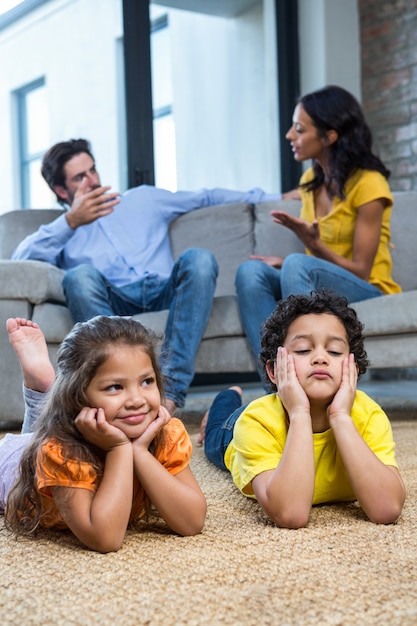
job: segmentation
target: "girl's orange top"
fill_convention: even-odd
[[[48,529],[52,527],[62,529],[68,528],[57,509],[50,487],[66,487],[87,489],[96,492],[99,485],[99,480],[91,464],[66,457],[61,443],[56,440],[52,439],[45,443],[39,451],[37,459],[37,488],[41,496],[44,512],[40,525]],[[155,451],[155,457],[173,476],[189,465],[192,449],[191,440],[182,422],[176,418],[172,418],[164,428],[164,436],[162,441]],[[134,489],[130,521],[138,519],[143,515],[145,506],[145,492],[135,476]]]

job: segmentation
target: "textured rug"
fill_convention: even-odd
[[[202,448],[194,447],[192,468],[208,499],[208,513],[204,532],[197,537],[183,538],[169,534],[162,526],[151,531],[128,532],[123,547],[118,553],[103,555],[83,549],[70,533],[44,533],[40,539],[17,541],[0,525],[0,622],[2,626],[31,625],[162,625],[166,626],[233,625],[352,625],[405,626],[417,624],[417,532],[416,519],[417,471],[417,422],[393,422],[398,461],[409,493],[402,517],[394,526],[377,526],[369,522],[355,504],[314,507],[308,527],[295,531],[280,529],[269,522],[257,504],[239,494],[228,476],[207,463]]]

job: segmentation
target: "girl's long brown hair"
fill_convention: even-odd
[[[80,463],[86,462],[92,464],[99,483],[103,472],[105,453],[85,440],[75,426],[74,421],[82,408],[88,405],[85,395],[86,390],[100,365],[105,361],[113,349],[119,345],[139,346],[150,358],[155,374],[158,388],[163,396],[163,381],[156,355],[156,336],[132,318],[98,316],[86,322],[77,323],[61,344],[57,356],[57,372],[55,381],[48,394],[48,400],[36,424],[33,438],[23,454],[17,479],[9,495],[5,516],[6,527],[17,535],[32,535],[40,524],[43,513],[41,499],[36,486],[36,461],[38,452],[46,441],[54,438],[61,444],[67,458]],[[163,429],[151,444],[150,451],[154,452],[163,435]]]

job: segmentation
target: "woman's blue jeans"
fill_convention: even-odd
[[[194,376],[194,361],[211,312],[218,271],[218,266],[213,254],[208,250],[197,248],[189,248],[178,258],[168,279],[161,279],[157,276],[150,275],[134,283],[121,287],[114,286],[97,270],[89,265],[80,265],[68,271],[63,278],[63,286],[68,306],[74,321],[85,321],[97,315],[123,315],[128,316],[145,312],[169,309],[168,317],[160,360],[162,372],[166,382],[165,396],[172,399],[178,407],[183,407],[188,388]]]
[[[287,297],[292,294],[303,294],[307,295],[314,291],[325,288],[347,298],[349,303],[370,299],[383,295],[379,289],[337,265],[310,255],[299,253],[294,253],[285,258],[281,269],[276,269],[259,260],[249,260],[240,265],[236,274],[235,282],[242,324],[254,356],[258,359],[261,347],[261,330],[264,323],[273,311],[278,301]],[[262,371],[260,375],[262,380]]]
[[[241,405],[241,395],[233,389],[228,389],[219,393],[215,398],[210,408],[206,425],[204,446],[206,456],[216,467],[227,471],[224,461],[224,455],[228,446],[232,439],[234,426],[237,419],[245,407]]]

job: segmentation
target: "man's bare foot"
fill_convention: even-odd
[[[22,318],[9,318],[6,322],[6,326],[10,342],[18,358],[22,371],[25,386],[30,389],[43,392],[47,391],[55,379],[55,372],[50,360],[45,338],[41,330],[37,324],[29,320]]]
[[[163,403],[166,408],[171,416],[174,416],[175,412],[177,411],[178,407],[174,401],[170,399],[166,398]]]
[[[205,433],[208,417],[209,411],[208,411],[204,414],[200,427],[200,432],[197,441],[197,446],[202,446],[204,442],[205,438]],[[236,391],[241,397],[242,395],[242,389],[238,386],[233,386],[228,389]]]

